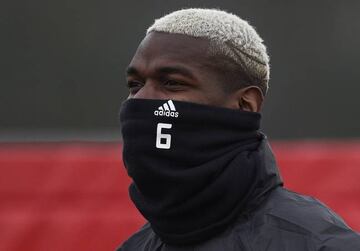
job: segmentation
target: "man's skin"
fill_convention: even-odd
[[[263,101],[263,94],[257,86],[250,86],[236,90],[230,93],[225,91],[221,85],[227,83],[222,83],[220,74],[227,74],[225,69],[221,72],[214,70],[215,65],[214,58],[210,59],[208,52],[209,44],[208,40],[201,38],[196,38],[179,34],[170,34],[158,32],[152,32],[143,39],[127,69],[127,81],[130,93],[128,98],[157,99],[168,99],[191,102],[234,109],[238,109],[255,112],[259,112]]]

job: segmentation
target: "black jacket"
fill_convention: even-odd
[[[214,237],[202,242],[190,245],[176,246],[165,243],[154,233],[149,223],[145,224],[141,230],[125,241],[118,251],[204,251],[335,251],[339,250],[350,251],[360,251],[360,235],[349,228],[341,218],[319,201],[311,197],[297,194],[283,188],[279,182],[272,182],[278,174],[277,168],[270,149],[265,142],[263,147],[265,163],[264,170],[259,171],[260,179],[265,181],[248,205],[252,208],[241,215],[224,231]]]

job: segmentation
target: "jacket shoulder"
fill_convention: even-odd
[[[290,223],[298,226],[309,232],[315,234],[330,226],[337,226],[341,228],[349,228],[340,216],[335,213],[320,201],[310,196],[302,195],[282,188],[276,191],[272,196],[269,204],[269,208],[266,213],[269,216],[284,220]]]
[[[140,230],[131,236],[128,240],[124,241],[121,245],[116,251],[145,250],[157,250],[161,243],[159,239],[153,231],[149,223],[146,223]]]
[[[354,231],[344,222],[342,218],[335,213],[320,201],[310,196],[301,195],[283,188],[281,188],[274,192],[270,198],[264,214],[267,223],[273,227],[286,231],[299,234],[310,240],[313,243],[315,250],[360,250],[360,235]]]

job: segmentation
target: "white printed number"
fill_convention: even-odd
[[[157,126],[156,146],[156,148],[163,149],[170,149],[171,145],[171,135],[162,133],[162,129],[170,129],[172,128],[172,124],[164,123],[158,123]]]

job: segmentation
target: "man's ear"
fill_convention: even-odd
[[[260,112],[264,98],[264,97],[260,88],[256,86],[248,86],[237,91],[235,95],[237,96],[238,104],[240,109],[245,111],[256,112]]]

